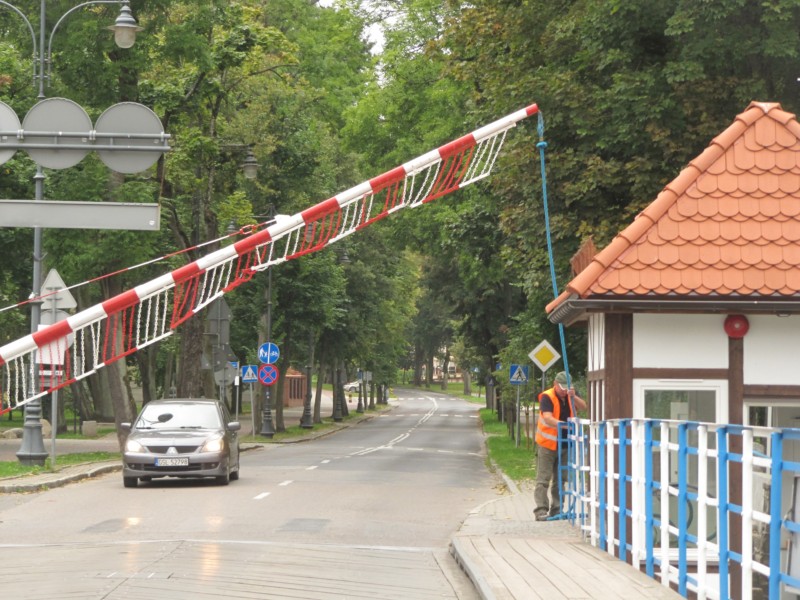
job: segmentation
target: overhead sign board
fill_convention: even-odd
[[[544,340],[534,348],[528,355],[537,367],[543,371],[546,371],[562,357],[560,355],[547,340]]]
[[[49,201],[35,200],[0,199],[0,227],[40,227],[50,229],[95,229],[157,231],[160,226],[160,205],[155,203],[128,203],[55,200]]]

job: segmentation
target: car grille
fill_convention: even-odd
[[[189,473],[195,471],[201,471],[212,470],[218,468],[220,462],[215,462],[213,463],[209,463],[191,464],[187,466],[177,467],[158,467],[152,464],[134,463],[127,463],[128,468],[138,471],[145,471],[155,473],[168,471],[173,473],[180,472],[184,472]]]
[[[147,446],[148,451],[152,453],[163,454],[167,454],[170,448],[175,448],[178,454],[186,454],[196,452],[200,446],[195,445],[189,446],[169,446],[165,445],[163,446]]]

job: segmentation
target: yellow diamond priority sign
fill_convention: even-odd
[[[560,355],[547,340],[544,340],[533,350],[528,355],[540,370],[546,371],[562,357]]]

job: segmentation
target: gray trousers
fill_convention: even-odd
[[[541,446],[537,447],[537,475],[534,489],[535,515],[546,514],[550,516],[559,514],[561,510],[557,477],[559,464],[559,452]],[[561,465],[566,467],[568,455],[567,448],[563,448],[560,452],[561,456]],[[562,473],[562,488],[566,481],[566,469]]]

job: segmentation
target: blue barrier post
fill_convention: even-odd
[[[682,596],[687,597],[687,575],[688,571],[687,550],[687,491],[688,439],[688,428],[686,423],[681,423],[678,428],[679,445],[678,450],[678,526],[679,578],[678,591]]]
[[[647,576],[654,577],[654,540],[653,529],[654,523],[653,512],[653,495],[654,491],[653,478],[653,435],[652,430],[653,422],[648,420],[645,424],[645,488],[646,492],[645,503],[646,567]]]
[[[599,444],[598,448],[599,456],[598,481],[599,487],[598,502],[599,519],[598,517],[599,535],[599,547],[605,551],[607,546],[606,525],[606,512],[607,508],[606,495],[606,476],[607,476],[605,463],[606,447],[606,423],[602,422],[599,426]]]
[[[619,524],[618,528],[619,534],[619,558],[623,561],[627,562],[627,485],[628,480],[627,471],[627,428],[630,423],[629,419],[623,419],[619,421],[619,461],[618,472]]]

